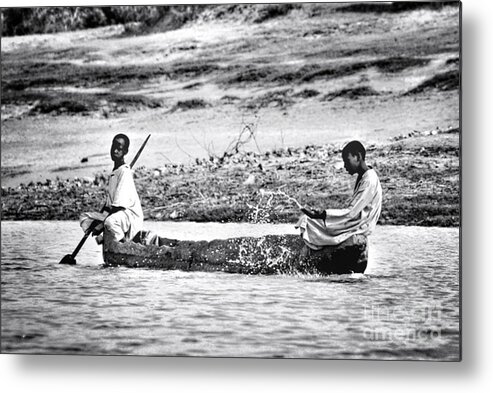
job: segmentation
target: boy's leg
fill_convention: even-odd
[[[119,211],[113,214],[112,214],[106,218],[104,224],[106,231],[112,239],[118,242],[125,238],[125,234],[129,231],[130,227],[130,221],[127,215],[124,211]]]

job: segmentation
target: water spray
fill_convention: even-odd
[[[277,196],[275,195],[281,196],[290,201],[294,202],[298,207],[298,208],[302,209],[303,207],[298,201],[298,200],[293,197],[289,196],[288,194],[281,190],[273,191],[261,189],[260,188],[259,192],[261,196],[262,197],[266,195]]]

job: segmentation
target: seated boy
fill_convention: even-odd
[[[125,164],[124,158],[128,151],[130,142],[128,137],[123,134],[118,134],[113,139],[110,154],[114,164],[113,170],[110,176],[109,184],[106,202],[102,213],[84,213],[81,218],[81,226],[85,232],[95,220],[104,221],[104,228],[112,240],[117,241],[125,241],[132,240],[135,235],[142,229],[143,223],[143,214],[140,202],[135,186],[131,169],[129,165]],[[93,231],[93,235],[101,234],[96,239],[98,243],[102,242],[102,234],[103,226],[101,225]]]
[[[366,150],[359,141],[352,141],[343,148],[342,155],[345,168],[350,175],[358,174],[352,197],[349,201],[347,207],[342,209],[329,209],[322,211],[313,211],[307,208],[300,209],[304,214],[295,226],[300,229],[301,235],[306,245],[311,249],[318,250],[325,246],[333,246],[338,245],[354,235],[369,235],[374,229],[380,215],[382,202],[382,189],[376,172],[365,163]]]

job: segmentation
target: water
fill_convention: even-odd
[[[369,266],[365,274],[324,277],[309,275],[285,276],[260,276],[118,268],[103,268],[100,250],[93,239],[89,239],[77,258],[77,266],[58,265],[59,260],[74,249],[82,234],[76,222],[1,222],[2,262],[1,352],[18,353],[82,354],[130,354],[135,355],[264,357],[458,360],[459,356],[459,234],[458,228],[378,227],[371,240]],[[292,225],[166,223],[148,223],[147,227],[162,234],[183,239],[205,239],[271,233],[296,233]]]

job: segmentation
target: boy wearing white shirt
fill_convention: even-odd
[[[130,142],[128,137],[123,134],[118,134],[113,139],[110,154],[114,164],[113,170],[110,176],[108,191],[105,206],[102,213],[83,213],[81,220],[82,229],[86,231],[94,220],[104,220],[104,229],[111,239],[115,241],[130,241],[143,228],[143,214],[140,202],[135,186],[131,169],[129,165],[125,164],[124,158],[128,151]],[[99,244],[103,241],[102,234],[103,226],[99,225],[93,232],[93,235],[101,234],[96,239]]]
[[[358,174],[353,194],[346,208],[340,209],[329,209],[322,211],[316,211],[306,208],[300,209],[304,214],[295,226],[300,229],[301,235],[306,245],[313,250],[319,250],[326,246],[336,246],[355,235],[367,236],[373,231],[380,215],[382,203],[382,190],[378,176],[375,171],[365,163],[366,150],[359,141],[352,141],[343,148],[342,155],[345,168],[350,175]]]

